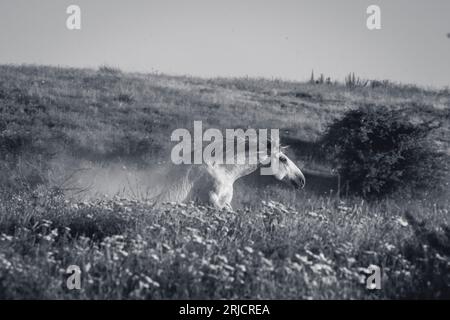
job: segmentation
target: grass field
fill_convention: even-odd
[[[110,67],[88,70],[35,66],[0,66],[0,298],[109,298],[113,299],[172,298],[310,298],[314,299],[450,298],[450,219],[448,194],[424,194],[413,197],[397,196],[368,203],[359,198],[336,194],[335,181],[317,143],[328,124],[348,110],[365,104],[384,105],[399,109],[412,121],[439,121],[441,125],[430,138],[444,151],[450,152],[450,90],[426,89],[391,83],[376,87],[348,87],[342,84],[312,84],[263,79],[204,79],[153,74],[129,74]],[[158,183],[153,173],[166,163],[171,146],[170,133],[176,128],[191,128],[194,120],[202,120],[205,128],[279,128],[282,142],[292,145],[288,155],[307,173],[307,188],[299,193],[275,182],[255,183],[251,178],[239,182],[234,201],[235,213],[189,204],[168,204],[156,210],[146,198],[144,190]],[[66,287],[66,268],[74,263],[82,268],[82,290],[69,291]],[[371,263],[383,269],[382,290],[366,290],[365,279]]]

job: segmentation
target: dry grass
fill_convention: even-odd
[[[242,127],[281,128],[282,139],[292,145],[291,155],[307,169],[327,170],[328,164],[321,161],[314,143],[328,124],[349,109],[367,103],[402,108],[413,122],[434,119],[444,123],[434,137],[443,149],[448,149],[450,97],[448,90],[435,91],[400,85],[349,88],[341,84],[319,85],[259,79],[203,79],[152,74],[128,74],[114,68],[102,67],[98,70],[85,70],[30,66],[0,66],[0,180],[2,184],[0,202],[0,298],[22,298],[278,298],[338,298],[449,298],[450,275],[449,241],[449,204],[446,195],[424,194],[421,199],[392,198],[368,204],[356,198],[341,199],[333,195],[322,195],[311,189],[298,193],[277,184],[259,188],[244,182],[237,187],[235,206],[239,212],[218,211],[200,206],[168,204],[158,210],[143,201],[120,199],[95,200],[82,203],[70,201],[49,183],[69,174],[81,164],[91,163],[97,166],[124,165],[141,172],[167,158],[170,133],[175,128],[192,126],[193,120],[202,120],[206,127],[231,128]],[[364,288],[365,273],[369,264],[377,264],[384,270],[382,291],[372,292]],[[82,267],[82,290],[75,292],[65,289],[65,270],[71,263]]]

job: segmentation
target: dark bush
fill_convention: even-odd
[[[127,93],[121,93],[115,97],[115,100],[124,103],[129,104],[135,101],[132,95]]]
[[[390,194],[399,190],[408,191],[423,189],[429,190],[440,185],[442,174],[445,170],[446,162],[443,154],[438,152],[431,140],[427,138],[429,134],[436,126],[428,122],[417,124],[410,121],[404,112],[381,106],[368,105],[356,110],[348,111],[343,118],[330,125],[322,141],[323,146],[341,176],[342,186],[346,187],[350,193],[362,195],[367,198],[378,198]]]

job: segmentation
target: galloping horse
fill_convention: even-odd
[[[242,177],[246,176],[263,167],[269,167],[273,161],[278,161],[278,166],[272,166],[272,172],[276,179],[285,181],[291,183],[295,188],[300,189],[304,187],[305,183],[305,177],[299,168],[282,152],[283,147],[273,152],[269,140],[267,150],[269,150],[268,154],[256,158],[259,160],[254,164],[247,163],[243,164],[227,164],[207,163],[196,165],[177,165],[170,170],[168,178],[172,181],[159,195],[155,197],[156,203],[169,202],[182,202],[191,200],[197,203],[209,204],[219,209],[227,209],[232,210],[231,202],[233,197],[233,186],[236,180]],[[250,156],[247,146],[244,151],[247,158]]]

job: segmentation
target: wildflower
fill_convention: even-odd
[[[194,234],[199,233],[199,230],[195,228],[187,227],[186,226],[186,230],[187,230],[193,233]]]
[[[217,259],[222,262],[226,264],[228,263],[228,260],[226,256],[221,255],[217,255]]]
[[[295,254],[294,256],[301,262],[304,264],[309,265],[311,265],[313,262],[309,260],[308,261],[308,257],[299,255],[300,254]]]
[[[5,241],[12,241],[13,239],[13,237],[5,234],[3,233],[2,235],[1,233],[0,240]]]
[[[208,266],[210,270],[211,269],[212,271],[216,271],[220,269],[221,268],[217,265],[213,264],[209,264]]]
[[[8,269],[12,268],[12,263],[6,259],[5,255],[0,253],[0,267],[8,270]]]
[[[272,261],[269,260],[269,259],[262,257],[261,259],[262,263],[268,267],[272,268],[273,266]]]
[[[337,280],[335,276],[326,276],[322,278],[322,283],[326,285],[332,285],[332,284],[337,282]]]
[[[333,269],[328,265],[322,263],[318,263],[310,267],[314,273],[321,273],[323,270],[326,273],[333,273]]]
[[[396,220],[396,222],[402,226],[402,227],[406,227],[408,226],[408,222],[403,218],[402,217],[398,217]]]
[[[303,270],[303,267],[296,262],[295,261],[292,265],[292,268],[297,271],[299,272]]]
[[[53,223],[53,222],[49,220],[43,219],[42,222],[44,227],[50,227]]]
[[[224,269],[225,269],[231,272],[234,272],[235,270],[236,269],[231,266],[227,264],[225,264],[223,265]]]
[[[43,239],[50,242],[54,240],[54,239],[51,234],[49,234],[42,237],[42,239]]]
[[[308,250],[305,250],[306,253],[310,256],[326,264],[332,265],[332,261],[326,258],[322,252],[318,255],[315,254]]]
[[[141,281],[139,281],[139,288],[142,289],[149,289],[149,287],[150,287],[148,283]]]
[[[363,275],[359,274],[357,275],[358,283],[363,284],[367,283],[366,282],[366,277]]]
[[[251,247],[247,246],[243,248],[245,249],[244,250],[250,254],[252,254],[254,251]]]
[[[203,244],[203,238],[200,236],[196,234],[194,234],[193,237],[192,236],[194,242],[201,244]]]
[[[160,284],[148,276],[144,275],[144,280],[150,285],[154,287],[159,288],[160,286]]]
[[[247,270],[246,271],[246,266],[241,264],[237,264],[236,266],[236,270],[237,269],[242,272],[246,272]]]
[[[450,262],[450,261],[449,259],[444,257],[445,256],[441,256],[439,253],[435,253],[437,254],[435,255],[438,260],[445,262]]]
[[[151,254],[150,257],[154,260],[158,262],[160,261],[159,257],[155,254]]]
[[[339,269],[345,277],[346,276],[349,277],[353,277],[354,275],[354,273],[352,271],[345,267],[343,267],[339,268]]]

